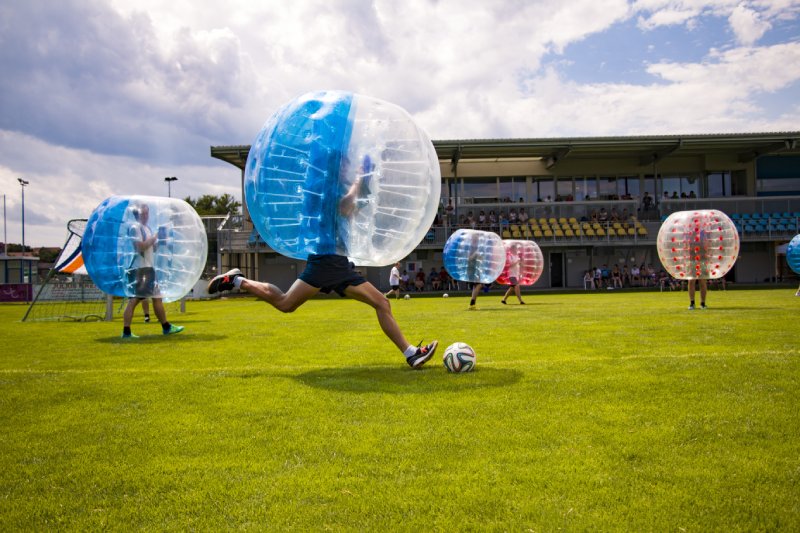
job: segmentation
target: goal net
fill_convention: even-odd
[[[35,296],[22,321],[79,321],[111,319],[110,313],[113,313],[113,306],[106,295],[93,283],[85,268],[81,251],[81,242],[87,219],[75,219],[69,221],[67,225],[68,233],[67,240],[55,264],[35,292]]]

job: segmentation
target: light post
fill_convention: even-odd
[[[29,181],[23,180],[22,178],[18,178],[18,182],[20,183],[22,191],[22,249],[23,256],[25,252],[25,222],[24,199],[24,192],[25,186],[29,185]]]
[[[168,197],[171,197],[171,183],[178,180],[178,178],[173,176],[174,177],[165,177],[164,179],[168,184]]]
[[[8,247],[7,231],[6,216],[6,195],[4,192],[3,197],[3,202],[4,228],[4,232],[3,251],[6,256],[8,253],[7,247]]]

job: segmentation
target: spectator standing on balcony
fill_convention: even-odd
[[[455,210],[453,205],[452,204],[452,199],[448,199],[448,203],[445,209],[446,218],[449,225],[453,225],[455,221],[454,218],[454,214]]]
[[[643,210],[646,212],[650,211],[650,210],[653,206],[653,199],[649,194],[649,192],[645,192],[642,200]]]
[[[509,211],[509,220],[510,224],[516,224],[518,221],[518,217],[517,212],[515,208],[511,208]]]
[[[499,218],[499,222],[501,231],[509,226],[509,220],[504,210],[501,210],[500,213]]]
[[[488,220],[490,225],[490,229],[494,231],[498,226],[498,219],[497,215],[494,210],[490,210],[489,214],[488,215]]]
[[[528,215],[524,207],[521,207],[518,214],[518,219],[521,224],[526,224],[528,221]]]
[[[485,229],[487,224],[487,218],[485,213],[484,210],[480,210],[479,213],[477,220],[477,224],[480,229]]]
[[[469,211],[466,217],[466,222],[465,220],[466,225],[471,227],[474,228],[475,226],[476,221],[472,211]]]
[[[605,207],[602,207],[598,215],[598,221],[602,224],[606,224],[604,223],[608,222],[609,215]]]

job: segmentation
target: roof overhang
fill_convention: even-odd
[[[498,160],[536,158],[544,160],[547,167],[551,168],[565,159],[590,159],[631,158],[639,162],[640,166],[651,165],[671,156],[693,156],[736,153],[740,162],[749,162],[762,155],[778,153],[800,153],[800,132],[777,132],[772,133],[714,134],[610,137],[582,137],[466,140],[438,140],[432,141],[439,160],[456,166],[461,162],[472,160]],[[244,170],[249,149],[248,145],[233,146],[211,146],[211,156]]]

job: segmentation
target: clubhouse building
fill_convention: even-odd
[[[719,209],[733,219],[741,235],[741,254],[726,280],[739,283],[760,283],[793,278],[784,257],[786,243],[800,232],[800,132],[724,134],[433,141],[439,160],[442,178],[440,213],[421,244],[401,263],[409,273],[439,269],[443,266],[442,249],[449,235],[458,228],[469,227],[491,230],[506,238],[533,239],[545,255],[545,270],[534,288],[583,288],[584,271],[601,265],[628,267],[647,265],[661,271],[655,240],[662,221],[672,212],[696,209]],[[257,235],[244,205],[242,215],[221,220],[216,233],[218,272],[237,267],[252,279],[267,280],[286,290],[304,268],[304,262],[278,255]],[[237,166],[241,171],[242,199],[245,165],[250,146],[211,146],[211,156]],[[388,289],[388,268],[361,268],[361,272],[378,288]]]

